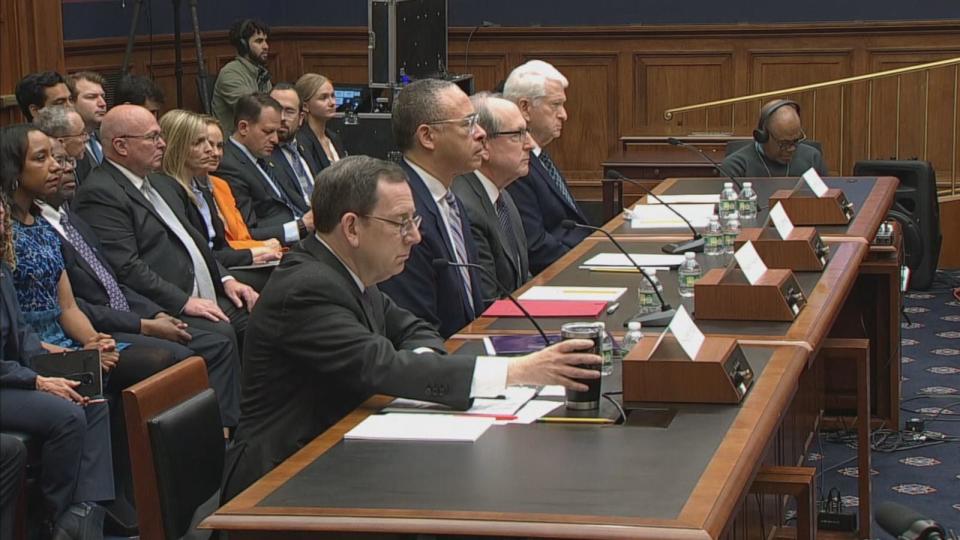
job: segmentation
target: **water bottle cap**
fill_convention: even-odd
[[[684,255],[687,260],[694,260],[695,258],[695,253],[693,252],[685,252],[685,254]]]
[[[631,331],[636,331],[640,330],[642,326],[641,322],[637,321],[632,321],[628,323],[628,329]]]
[[[725,182],[724,184],[724,188],[731,188],[733,187],[733,183],[731,182]]]
[[[744,188],[748,188],[752,187],[752,182],[746,181],[748,182],[743,182],[743,184],[742,184]]]

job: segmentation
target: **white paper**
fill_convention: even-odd
[[[785,211],[781,203],[777,202],[775,206],[770,210],[769,215],[781,239],[787,239],[793,231],[794,227],[789,217]]]
[[[684,255],[648,254],[639,254],[631,253],[630,257],[636,265],[643,267],[676,267],[682,264],[685,259]],[[622,253],[600,253],[584,262],[582,266],[589,267],[615,267],[636,269]]]
[[[407,440],[457,442],[475,442],[494,422],[493,418],[460,415],[391,413],[370,416],[343,436],[348,440]]]
[[[504,422],[505,423],[531,424],[540,418],[550,413],[559,407],[563,407],[563,403],[558,401],[544,400],[534,400],[529,402],[521,409],[516,413],[517,419]]]
[[[803,178],[812,191],[818,198],[824,196],[828,189],[828,188],[816,170],[812,167],[803,174]]]
[[[540,397],[565,397],[565,388],[561,385],[548,385],[542,387],[537,395]]]
[[[611,302],[616,301],[626,292],[627,288],[607,287],[553,286],[534,286],[519,296],[518,300],[557,300],[580,301],[594,301]]]
[[[403,398],[397,398],[386,407],[382,412],[415,412],[420,413],[431,412],[455,414],[462,414],[513,415],[538,393],[535,387],[507,387],[504,398],[474,398],[472,407],[464,411],[455,411],[446,406],[430,402]]]
[[[734,254],[736,261],[750,284],[754,285],[767,270],[766,266],[753,245],[749,240],[739,249]]]
[[[700,349],[705,339],[704,336],[683,306],[680,306],[677,311],[670,324],[669,328],[682,348],[691,360],[695,360]]]
[[[714,194],[697,194],[675,195],[658,195],[661,200],[668,204],[714,204],[719,203],[720,199],[719,193]],[[646,200],[646,204],[653,205],[662,204],[654,198],[648,196]]]
[[[635,205],[632,211],[631,227],[635,229],[678,228],[685,228],[686,226],[682,219],[664,205]],[[686,218],[696,228],[705,228],[710,218],[714,213],[714,204],[685,204],[672,207]]]

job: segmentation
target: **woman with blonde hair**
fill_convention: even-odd
[[[336,100],[333,84],[327,77],[314,73],[308,73],[301,76],[294,85],[306,113],[306,122],[297,133],[298,143],[303,147],[304,157],[315,174],[348,154],[337,135],[327,128],[327,123],[336,113]]]
[[[188,217],[193,225],[208,239],[208,244],[219,262],[229,268],[234,268],[231,274],[241,281],[250,285],[258,291],[262,288],[269,276],[269,272],[246,269],[236,270],[237,267],[270,263],[279,260],[281,254],[278,246],[267,245],[238,249],[228,243],[221,211],[213,194],[208,175],[211,166],[216,161],[214,147],[208,135],[207,123],[202,115],[181,109],[173,109],[160,118],[160,126],[167,144],[162,163],[162,172],[176,180],[183,187],[195,210]]]

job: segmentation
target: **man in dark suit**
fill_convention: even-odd
[[[435,326],[445,339],[474,320],[485,308],[479,273],[472,268],[434,267],[434,261],[440,259],[456,263],[478,264],[479,256],[470,229],[470,220],[455,194],[449,189],[455,176],[478,169],[483,151],[482,140],[486,133],[477,125],[477,116],[468,97],[455,84],[434,79],[424,79],[404,87],[395,101],[392,120],[395,139],[404,156],[401,165],[406,173],[422,223],[421,228],[422,241],[412,252],[403,272],[383,283],[380,288],[401,306]]]
[[[516,103],[521,110],[534,143],[529,166],[529,174],[513,183],[508,189],[519,209],[527,239],[531,271],[537,275],[591,233],[581,229],[566,229],[561,225],[568,218],[582,224],[588,224],[587,220],[574,199],[565,179],[544,148],[560,136],[567,114],[565,108],[567,79],[551,65],[539,60],[532,60],[512,70],[504,85],[504,97]]]
[[[258,296],[253,289],[233,278],[214,258],[203,235],[188,223],[186,192],[170,177],[149,173],[159,168],[165,145],[155,117],[141,106],[121,105],[108,112],[103,121],[101,131],[105,145],[105,161],[87,179],[75,198],[73,211],[89,224],[102,243],[104,256],[110,263],[122,283],[159,305],[165,312],[180,316],[191,326],[225,335],[236,343],[246,326],[247,317],[245,308],[251,309]]]
[[[80,183],[98,164],[85,149],[89,136],[82,118],[76,111],[66,106],[50,106],[39,110],[34,120],[35,124],[49,136],[58,140],[64,147],[68,156],[74,160],[75,164],[74,175],[76,182]]]
[[[290,190],[300,196],[291,198],[304,214],[309,211],[309,202],[313,189],[314,174],[306,158],[303,146],[299,144],[297,137],[304,118],[304,112],[300,98],[294,86],[289,83],[282,82],[275,85],[269,94],[282,106],[281,125],[278,131],[278,143],[272,153],[271,158],[276,165],[275,169],[282,173],[277,175],[279,180],[287,183]]]
[[[404,171],[395,164],[364,156],[350,156],[332,165],[318,175],[312,200],[318,231],[292,249],[277,268],[251,318],[244,364],[241,421],[225,469],[227,475],[224,500],[233,497],[374,394],[384,394],[437,402],[459,409],[468,408],[473,397],[499,396],[509,384],[560,384],[573,388],[586,388],[570,379],[585,376],[596,378],[600,373],[573,366],[599,363],[598,356],[570,353],[593,345],[589,340],[569,340],[525,357],[507,358],[443,355],[443,341],[431,326],[398,305],[376,285],[401,271],[421,238],[415,202]]]
[[[283,181],[281,167],[270,158],[278,142],[278,133],[281,123],[282,106],[273,98],[266,94],[253,94],[239,99],[235,109],[236,129],[224,146],[224,157],[216,175],[228,182],[239,210],[253,238],[260,240],[276,238],[289,245],[295,243],[313,230],[313,214],[305,206],[302,193],[294,188],[292,182]]]
[[[499,298],[502,294],[498,285],[487,273],[494,275],[502,286],[511,291],[520,288],[529,278],[527,246],[520,215],[510,195],[505,189],[511,182],[528,173],[528,165],[532,141],[527,130],[525,121],[516,105],[509,101],[486,94],[476,94],[470,98],[479,115],[479,124],[486,132],[483,160],[477,171],[457,177],[452,186],[469,216],[473,238],[477,245],[480,264],[490,271],[480,275],[485,300]]]

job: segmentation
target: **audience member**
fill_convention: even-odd
[[[204,116],[207,129],[207,134],[213,148],[213,158],[207,168],[207,177],[212,187],[214,197],[222,218],[228,243],[236,249],[252,249],[255,256],[261,253],[280,252],[281,242],[275,238],[264,240],[256,240],[252,238],[242,216],[236,206],[236,202],[228,183],[214,174],[220,167],[224,154],[224,133],[218,121],[213,116]]]
[[[273,150],[271,158],[273,162],[279,165],[277,172],[278,181],[288,182],[290,191],[300,193],[300,197],[292,197],[293,201],[298,205],[302,204],[301,210],[305,212],[309,211],[309,202],[313,187],[314,173],[304,157],[304,149],[298,142],[296,138],[304,119],[304,114],[300,98],[293,86],[288,83],[277,83],[269,94],[281,105],[281,124],[278,130],[278,143]]]
[[[105,94],[103,87],[104,79],[98,73],[83,71],[71,75],[67,78],[75,108],[82,118],[89,136],[86,146],[87,153],[98,166],[103,160],[103,150],[99,135],[99,128],[107,109]],[[83,171],[82,176],[86,177],[87,171]]]
[[[146,76],[128,74],[123,76],[117,84],[114,93],[114,106],[124,104],[140,105],[152,113],[155,117],[159,118],[159,113],[165,102],[164,94],[154,81]]]
[[[486,94],[477,94],[470,98],[479,116],[477,121],[487,134],[484,140],[484,155],[479,169],[456,178],[452,186],[469,218],[473,237],[478,249],[479,263],[490,272],[480,274],[484,298],[488,300],[501,297],[502,292],[492,276],[510,291],[518,289],[530,278],[526,240],[519,212],[509,193],[505,189],[511,182],[528,173],[529,157],[533,144],[522,115],[513,102]]]
[[[227,181],[233,193],[236,203],[253,238],[262,240],[277,237],[285,244],[292,244],[313,231],[313,214],[303,207],[302,193],[287,182],[280,181],[279,167],[270,156],[279,141],[278,133],[281,123],[282,106],[273,98],[266,94],[255,94],[239,98],[236,109],[236,130],[225,145],[224,158],[216,175]]]
[[[62,143],[69,158],[73,160],[76,165],[74,173],[74,180],[79,184],[97,164],[94,159],[86,149],[86,144],[90,136],[79,113],[73,109],[65,106],[50,106],[40,110],[34,120],[35,125],[49,136],[55,138]]]
[[[226,130],[233,131],[236,125],[234,117],[236,104],[241,97],[256,93],[265,93],[270,91],[272,87],[270,76],[266,66],[268,61],[270,28],[262,22],[254,19],[245,19],[234,22],[228,35],[237,52],[236,58],[224,66],[219,73],[213,88],[212,113]]]
[[[24,480],[27,462],[27,448],[16,436],[0,432],[0,538],[5,540],[14,538],[14,531],[17,503]],[[3,382],[6,375],[6,370],[0,367],[0,389],[4,386]]]
[[[318,220],[316,233],[294,247],[284,258],[265,289],[262,301],[251,317],[248,346],[244,359],[242,414],[233,449],[228,456],[225,500],[237,494],[374,394],[384,394],[442,403],[458,409],[469,408],[472,398],[501,396],[506,386],[526,384],[559,384],[576,389],[587,388],[574,378],[597,378],[600,372],[574,366],[599,363],[598,356],[571,352],[593,345],[589,340],[569,340],[524,357],[508,358],[443,355],[443,340],[431,325],[398,306],[376,284],[400,272],[420,239],[417,211],[405,171],[395,164],[364,156],[350,156],[319,173],[311,203]],[[450,108],[452,95],[442,101]]]
[[[381,284],[381,289],[402,307],[433,325],[445,339],[474,320],[485,308],[480,279],[475,268],[434,267],[433,260],[441,259],[455,263],[479,263],[479,256],[470,229],[470,220],[450,186],[456,176],[475,170],[480,166],[485,132],[477,123],[477,115],[467,95],[453,83],[434,79],[425,79],[414,82],[401,90],[394,104],[392,121],[395,140],[404,157],[401,165],[407,176],[419,217],[423,220],[422,241],[411,253],[403,271]]]
[[[96,503],[110,501],[114,498],[110,445],[109,406],[105,403],[91,403],[74,390],[80,383],[60,378],[39,376],[29,368],[31,358],[45,353],[40,337],[29,327],[22,316],[10,266],[16,264],[10,221],[7,209],[7,197],[26,166],[31,168],[30,176],[56,168],[55,161],[45,152],[29,153],[28,127],[12,126],[0,131],[0,276],[0,390],[0,429],[25,432],[38,438],[41,445],[41,471],[39,487],[44,499],[45,535],[73,539],[102,537],[104,509]]]
[[[56,72],[50,71],[29,74],[19,81],[15,90],[16,99],[21,111],[28,122],[32,121],[39,110],[48,106],[65,105],[72,106],[70,91],[63,76]]]
[[[123,283],[159,305],[166,312],[180,317],[191,326],[225,335],[233,341],[235,350],[240,350],[237,339],[245,330],[247,318],[245,307],[251,309],[258,296],[255,290],[233,278],[215,259],[203,235],[190,225],[187,216],[188,198],[175,180],[163,175],[150,173],[160,168],[165,144],[157,120],[144,108],[132,105],[121,105],[110,110],[104,118],[101,133],[105,142],[105,162],[89,176],[75,198],[74,209],[92,228],[103,243],[103,253]]]
[[[828,173],[819,149],[809,144],[802,144],[806,137],[801,124],[799,104],[790,100],[778,99],[766,103],[761,109],[757,127],[753,133],[753,142],[726,157],[721,166],[729,174],[736,177],[798,177],[813,166],[822,176]]]
[[[305,124],[298,134],[298,140],[304,151],[304,156],[313,171],[317,173],[347,155],[339,136],[327,128],[327,122],[335,116],[337,107],[333,84],[327,77],[314,73],[306,73],[297,80],[295,87],[301,99],[306,116]]]
[[[568,118],[565,106],[568,81],[554,66],[539,60],[532,60],[512,70],[504,85],[504,97],[516,103],[521,110],[534,144],[527,175],[512,183],[508,188],[519,210],[528,244],[530,269],[536,275],[591,233],[581,229],[567,229],[561,224],[568,219],[587,225],[587,220],[570,192],[568,184],[545,148],[561,135],[563,124]]]
[[[221,264],[227,267],[246,266],[280,260],[280,250],[259,249],[256,253],[251,249],[235,249],[227,242],[223,223],[207,177],[207,172],[211,163],[215,159],[213,146],[208,134],[207,124],[201,115],[180,109],[174,109],[161,116],[160,126],[166,138],[167,144],[162,163],[163,173],[176,180],[184,189],[191,204],[189,216],[194,227],[206,237],[208,246]],[[269,277],[269,269],[231,271],[233,276],[259,291]]]

